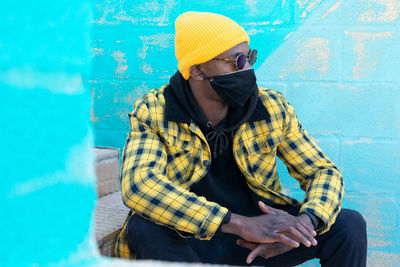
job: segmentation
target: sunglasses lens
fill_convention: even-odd
[[[236,66],[238,70],[244,69],[242,68],[244,67],[246,62],[247,56],[243,54],[241,54],[237,57]]]
[[[249,62],[250,66],[253,66],[255,64],[257,57],[257,50],[253,49],[255,50],[251,50],[249,57]]]

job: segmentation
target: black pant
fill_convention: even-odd
[[[215,236],[210,240],[200,240],[193,238],[183,238],[175,231],[153,223],[135,214],[129,220],[126,231],[126,236],[129,248],[135,251],[137,259],[151,259],[167,261],[212,263],[216,264],[247,265],[245,261],[250,250],[237,246],[235,242],[239,237],[228,233],[221,236]],[[267,259],[257,257],[251,265],[276,266],[290,266],[297,265],[314,258],[319,258],[322,266],[336,266],[347,267],[366,266],[367,247],[366,228],[366,223],[361,214],[353,210],[343,209],[338,216],[336,222],[326,234],[316,236],[319,245],[307,248],[303,245],[283,254]],[[287,211],[290,213],[297,214],[298,207]]]

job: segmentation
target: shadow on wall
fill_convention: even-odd
[[[364,215],[368,223],[369,253],[368,266],[392,266],[400,263],[400,239],[399,224],[400,212],[398,207],[400,188],[398,184],[400,161],[398,151],[400,147],[400,95],[398,91],[400,78],[397,74],[396,66],[400,63],[400,53],[393,53],[400,44],[399,16],[400,10],[400,1],[326,1],[319,6],[295,32],[258,67],[256,72],[260,84],[272,88],[280,88],[295,108],[304,128],[310,132],[318,144],[339,167],[345,177],[346,193],[344,200],[344,207],[356,209]],[[299,200],[304,195],[299,186],[287,173],[285,166],[281,163],[279,170],[283,179],[286,193],[295,194]]]

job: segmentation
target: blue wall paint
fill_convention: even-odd
[[[93,104],[92,120],[95,124],[95,144],[122,148],[128,131],[128,113],[136,99],[151,89],[163,85],[176,70],[176,60],[174,56],[174,20],[181,13],[188,10],[209,11],[223,14],[235,19],[247,30],[251,38],[251,46],[259,49],[259,59],[255,67],[260,85],[283,92],[295,108],[304,126],[328,155],[340,168],[345,176],[346,190],[344,206],[361,211],[367,220],[369,235],[369,266],[396,265],[400,260],[400,210],[397,204],[400,200],[399,174],[400,164],[400,132],[399,77],[397,67],[400,62],[399,44],[400,1],[396,0],[325,0],[230,1],[228,6],[216,1],[142,1],[138,4],[134,1],[111,1],[96,1],[93,23],[92,53],[94,65],[91,83]],[[280,164],[279,168],[285,191],[300,199],[304,196],[297,183],[289,177],[284,165]]]
[[[0,8],[1,19],[0,28],[0,119],[1,128],[0,193],[0,227],[1,231],[0,266],[31,266],[92,264],[97,260],[93,253],[94,241],[90,233],[91,215],[94,207],[95,193],[92,147],[93,143],[90,119],[90,95],[87,90],[87,81],[91,75],[90,28],[92,5],[90,1],[7,1],[1,1]]]
[[[294,10],[303,14],[310,14],[322,1],[299,5],[293,1],[281,0],[267,1],[230,1],[230,5],[223,5],[219,2],[206,0],[202,1],[143,1],[139,4],[135,1],[96,1],[93,25],[93,48],[92,52],[94,65],[92,84],[93,105],[94,109],[92,117],[96,130],[95,134],[96,144],[122,148],[126,138],[112,138],[116,134],[120,136],[128,132],[128,118],[126,114],[131,110],[133,101],[151,89],[157,88],[168,82],[170,76],[177,71],[177,63],[174,53],[174,21],[182,12],[192,10],[214,12],[231,16],[247,30],[251,38],[251,46],[259,49],[259,62],[263,62],[275,49],[281,45],[302,22],[295,18]],[[279,88],[286,85],[282,83]]]

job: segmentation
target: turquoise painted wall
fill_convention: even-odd
[[[369,224],[369,266],[398,266],[400,262],[400,154],[400,101],[398,66],[400,62],[399,24],[400,0],[321,0],[231,1],[227,4],[215,1],[129,1],[125,0],[87,1],[16,1],[5,0],[0,3],[0,82],[1,136],[0,225],[2,240],[0,247],[0,266],[60,266],[112,265],[97,254],[90,225],[95,198],[92,144],[122,148],[128,131],[128,114],[135,100],[150,89],[162,86],[176,70],[173,44],[174,20],[183,11],[192,10],[217,12],[232,17],[245,27],[251,37],[251,46],[258,49],[260,57],[255,67],[260,84],[283,92],[294,106],[304,126],[342,170],[346,181],[346,191],[344,206],[361,211]],[[286,191],[300,199],[303,195],[281,164],[280,170]]]
[[[92,119],[95,129],[95,141],[97,145],[112,146],[122,148],[129,128],[127,114],[132,108],[134,101],[149,90],[167,83],[169,78],[177,69],[174,54],[174,20],[182,12],[191,10],[216,12],[233,18],[247,30],[251,39],[251,47],[259,49],[259,59],[255,66],[259,84],[283,92],[296,110],[304,126],[321,147],[342,170],[346,183],[344,207],[358,209],[368,222],[369,254],[369,266],[381,266],[400,265],[400,152],[400,95],[398,67],[400,63],[400,0],[277,0],[271,1],[251,0],[243,1],[233,0],[228,2],[204,0],[166,1],[149,0],[145,1],[95,1],[93,28],[94,33],[92,54],[94,64],[92,86],[93,108]],[[288,176],[285,166],[281,164],[279,169],[287,192],[300,199],[304,196],[296,182]]]
[[[92,153],[93,137],[89,113],[91,100],[87,84],[91,74],[92,61],[90,43],[91,16],[93,4],[88,0],[34,1],[17,1],[1,0],[0,7],[0,112],[1,137],[0,184],[0,266],[44,266],[51,265],[64,266],[92,264],[96,261],[96,250],[90,229],[91,217],[95,201],[95,186],[93,170],[94,157]]]

